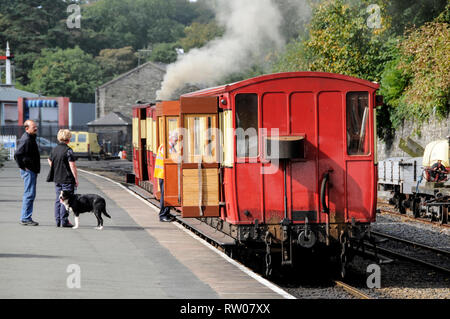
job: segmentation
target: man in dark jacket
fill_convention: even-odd
[[[21,178],[24,180],[24,191],[21,214],[21,225],[27,225],[36,226],[39,224],[32,220],[33,205],[36,194],[36,186],[37,176],[40,172],[40,155],[38,146],[36,140],[37,126],[33,120],[27,120],[24,124],[25,132],[17,143],[17,148],[14,157],[20,169]]]

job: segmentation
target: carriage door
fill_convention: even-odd
[[[164,201],[167,206],[180,207],[179,184],[178,161],[180,153],[180,147],[178,139],[171,139],[171,137],[176,136],[178,137],[179,125],[179,116],[180,110],[178,101],[164,101],[162,104],[162,115],[159,119],[160,138],[160,142],[164,144]]]
[[[182,196],[182,217],[215,217],[220,216],[219,203],[219,157],[218,112],[218,103],[216,97],[190,97],[192,98],[181,98],[181,110],[182,126],[184,129],[182,139],[181,188]]]
[[[344,171],[345,167],[344,156],[345,149],[344,140],[344,124],[342,100],[342,96],[341,92],[320,92],[318,95],[318,164],[319,162],[318,177],[319,184],[318,186],[320,206],[320,222],[326,222],[327,214],[323,212],[324,207],[323,202],[328,206],[329,212],[329,222],[332,223],[344,222],[345,216]],[[324,183],[324,191],[321,190]],[[325,201],[320,198],[324,197]]]
[[[146,153],[146,109],[141,107],[133,108],[133,159],[135,170],[135,174],[139,182],[140,181],[148,180],[147,164]]]

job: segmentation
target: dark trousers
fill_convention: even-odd
[[[63,225],[68,223],[69,219],[68,218],[69,214],[65,207],[60,201],[60,195],[61,191],[70,191],[72,194],[74,191],[74,184],[65,184],[55,183],[56,200],[55,203],[55,218],[57,225]]]
[[[168,207],[164,206],[164,179],[157,179],[159,180],[160,192],[161,190],[160,208],[159,217],[160,219],[169,215],[170,207]]]

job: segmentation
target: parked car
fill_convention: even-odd
[[[93,156],[99,161],[101,153],[101,148],[98,142],[98,138],[96,133],[92,133],[84,131],[72,131],[72,136],[70,142],[67,146],[71,147],[76,157],[85,157],[92,161]]]
[[[41,137],[37,136],[39,137],[36,137],[36,141],[38,145],[40,153],[43,154],[50,154],[53,148],[57,146],[57,143],[52,142],[45,138]]]

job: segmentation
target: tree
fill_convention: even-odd
[[[176,61],[178,56],[176,49],[179,46],[175,43],[159,43],[154,46],[152,51],[151,53],[150,60],[156,62],[166,63],[167,64],[172,63]]]
[[[85,6],[82,19],[83,31],[80,35],[79,43],[81,48],[92,54],[96,55],[101,49],[108,48],[119,48],[127,46],[131,46],[136,50],[158,43],[170,43],[175,41],[183,35],[183,30],[185,26],[190,24],[197,16],[193,6],[186,0],[100,0],[92,4]],[[93,46],[96,42],[98,46]]]
[[[448,0],[415,0],[413,1],[397,0],[386,1],[386,14],[396,23],[392,23],[391,30],[395,35],[403,35],[406,30],[413,28],[417,28],[428,22],[432,21],[436,17],[445,9],[446,5],[448,6]]]
[[[393,107],[391,117],[396,127],[405,119],[413,119],[419,122],[426,120],[433,115],[441,119],[445,117],[449,110],[450,88],[450,64],[444,61],[450,61],[450,27],[449,23],[430,22],[413,31],[400,43],[398,48],[399,54],[397,59],[387,66],[381,81],[381,93],[387,97],[387,103]]]
[[[73,49],[59,50],[49,49],[42,50],[40,58],[35,61],[30,77],[31,81],[27,88],[32,91],[51,96],[65,96],[76,102],[94,102],[95,88],[102,83],[102,73],[100,68],[92,56],[82,51],[78,46]]]
[[[29,82],[28,73],[42,49],[51,45],[47,37],[47,33],[58,24],[60,20],[67,18],[67,14],[66,9],[68,5],[77,1],[51,0],[43,0],[39,1],[33,0],[23,0],[19,1],[11,0],[3,0],[0,9],[0,43],[4,43],[9,42],[14,54],[16,57],[15,62],[17,67],[16,72],[16,77],[25,84]]]
[[[362,1],[352,4],[342,0],[326,1],[315,8],[310,27],[308,38],[299,40],[303,43],[293,47],[306,58],[298,57],[298,66],[313,71],[321,71],[345,74],[377,82],[380,79],[384,63],[393,58],[382,53],[389,51],[388,35],[386,31],[389,24],[385,19],[381,19],[379,28],[371,28],[367,22],[369,15],[366,10],[372,1]]]
[[[179,41],[181,45],[186,52],[193,48],[198,48],[204,46],[208,42],[217,37],[220,37],[223,33],[225,31],[214,22],[213,21],[206,24],[202,24],[197,22],[192,23],[192,24],[184,29],[185,37],[180,39]]]

